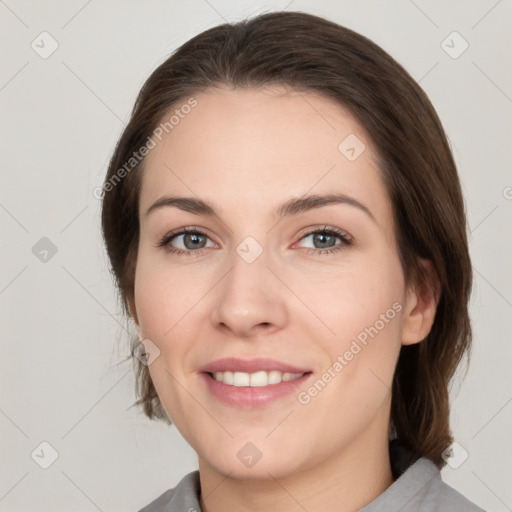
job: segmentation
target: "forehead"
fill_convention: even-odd
[[[342,107],[328,98],[309,92],[290,92],[283,88],[277,86],[257,89],[212,89],[194,96],[196,104],[193,108],[180,109],[190,98],[185,98],[174,106],[171,113],[164,116],[163,122],[168,121],[173,112],[181,113],[163,135],[146,157],[143,174],[140,207],[141,215],[157,198],[169,193],[201,197],[227,211],[230,205],[240,208],[275,209],[277,203],[309,193],[343,192],[373,206],[375,217],[390,215],[386,192],[381,180],[372,143],[358,122]]]

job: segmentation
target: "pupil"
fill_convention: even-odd
[[[323,245],[327,242],[328,244],[329,239],[335,238],[331,235],[323,233],[319,233],[321,234],[316,234],[314,239],[316,244],[317,241],[322,247],[318,247],[321,248],[328,247],[332,247],[332,245]],[[321,240],[324,239],[323,241]]]
[[[199,247],[198,246],[197,242],[199,241],[199,243],[204,236],[196,234],[186,234],[184,237],[184,242],[187,249],[191,249]],[[187,240],[192,240],[193,242],[190,246],[187,244]]]

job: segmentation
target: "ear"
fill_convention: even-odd
[[[411,345],[420,342],[427,337],[434,322],[437,306],[440,296],[440,286],[438,276],[432,261],[425,259],[419,261],[427,273],[428,279],[417,276],[407,289],[402,326],[401,340],[403,345]]]

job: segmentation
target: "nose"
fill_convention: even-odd
[[[269,334],[283,328],[288,320],[288,316],[286,288],[275,275],[275,269],[269,270],[268,266],[270,262],[265,251],[253,262],[247,262],[234,250],[230,261],[231,269],[215,288],[214,305],[211,318],[215,327],[238,338],[249,338],[256,335]]]

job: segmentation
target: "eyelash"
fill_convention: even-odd
[[[342,231],[334,227],[324,226],[325,227],[312,230],[300,238],[299,242],[312,235],[316,234],[333,235],[339,238],[342,242],[332,247],[324,249],[306,249],[306,254],[315,253],[313,254],[323,255],[333,253],[349,247],[353,244],[353,239],[344,234]],[[166,252],[178,255],[195,256],[200,256],[207,249],[189,250],[185,250],[174,248],[169,245],[172,240],[180,235],[189,234],[196,234],[201,236],[205,236],[208,238],[206,234],[195,228],[184,228],[177,231],[166,234],[157,245],[158,249],[164,247]]]

